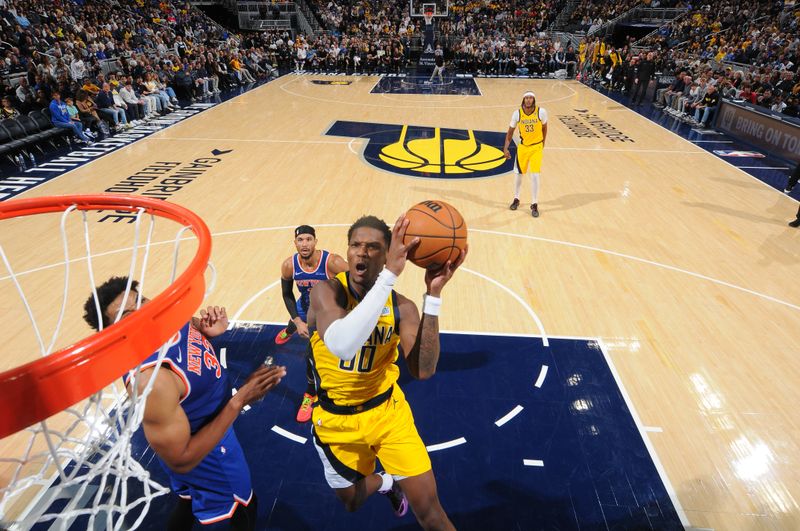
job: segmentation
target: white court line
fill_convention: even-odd
[[[646,434],[641,420],[639,416],[616,368],[605,344],[602,339],[598,338],[594,340],[596,341],[603,355],[630,412],[640,433],[640,436],[644,443],[667,491],[671,499],[683,526],[688,528],[689,524],[689,520],[679,500],[676,492],[670,481],[662,464],[649,438]]]
[[[467,335],[490,336],[509,337],[534,338],[540,338],[541,336],[536,334],[520,333],[492,332],[461,330],[439,330],[443,333],[458,335],[460,334]],[[592,337],[584,336],[548,335],[548,339],[553,339],[576,340],[582,341],[587,340],[591,340]],[[276,324],[286,324],[284,323],[273,323]],[[241,321],[245,323],[249,321]]]
[[[521,333],[512,333],[463,330],[440,330],[441,334],[462,335],[495,336],[500,337],[511,337],[537,339],[541,338],[539,334]],[[287,321],[272,321],[245,319],[241,319],[235,321],[231,320],[232,323],[246,325],[250,324],[259,325],[264,325],[285,326]],[[593,337],[585,336],[548,335],[548,339],[576,340],[577,341],[594,341]]]
[[[245,405],[241,410],[246,412],[250,410],[251,408],[251,406],[249,405]],[[238,389],[234,387],[231,390],[231,396],[234,396],[238,391]]]
[[[682,273],[691,276],[753,295],[791,308],[796,310],[800,310],[800,306],[737,285],[701,274],[686,270],[673,266],[621,253],[587,245],[521,234],[503,232],[499,231],[478,229],[469,229],[473,232],[502,235],[513,237],[545,242],[593,251],[628,259],[676,272]]]
[[[303,77],[290,74],[276,79],[293,78],[279,85],[279,89],[287,93],[297,97],[333,104],[338,104],[353,105],[361,107],[374,107],[396,109],[399,107],[406,108],[420,107],[420,104],[431,104],[429,105],[422,105],[422,108],[429,108],[440,107],[443,109],[467,109],[471,110],[488,109],[506,109],[514,107],[508,104],[490,105],[458,106],[444,105],[446,102],[439,99],[430,101],[416,101],[412,104],[404,106],[396,105],[384,105],[372,103],[360,102],[355,102],[344,100],[337,100],[326,98],[321,98],[295,92],[287,88],[290,85]],[[554,86],[560,85],[572,93],[555,99],[542,99],[540,103],[552,103],[564,100],[572,97],[577,94],[576,90],[559,80]],[[510,84],[517,80],[519,85],[530,85],[530,81],[549,81],[547,80],[517,79],[510,78],[506,81]]]
[[[274,425],[270,430],[284,437],[300,444],[305,444],[307,440],[305,437],[299,436],[292,433],[276,425]]]
[[[592,91],[611,102],[617,105],[622,105],[628,111],[644,120],[661,128],[669,133],[685,142],[690,142],[676,133],[628,107],[623,104],[620,104],[608,96],[590,87],[582,85],[587,89]],[[741,169],[723,158],[705,150],[703,151],[716,160],[724,163],[739,171],[750,178],[778,193],[785,196],[782,191],[775,188],[763,181]],[[790,196],[786,196],[793,201],[798,202],[798,200],[793,198]]]
[[[548,366],[546,365],[542,365],[539,375],[534,385],[537,388],[541,388],[547,375],[548,371]]]
[[[657,433],[661,433],[663,432],[663,428],[656,426],[643,426],[642,430],[643,429],[646,432]]]
[[[500,235],[517,238],[527,239],[598,252],[651,265],[691,276],[753,295],[764,299],[800,311],[800,306],[776,298],[765,294],[711,277],[665,264],[609,250],[571,242],[507,232],[471,228],[471,232]],[[242,229],[212,233],[212,237],[216,237],[249,233],[294,229],[296,225],[287,225],[283,226]],[[63,261],[16,273],[17,277],[45,270],[63,266]],[[122,248],[93,255],[93,258],[132,251],[130,247]],[[312,226],[319,227],[349,227],[351,224],[337,223],[319,223]],[[151,243],[151,247],[166,244],[174,244],[174,239]],[[70,260],[71,263],[83,261],[86,257],[78,257]],[[0,277],[0,281],[8,280],[11,276]],[[190,235],[181,239],[192,239],[194,235]]]
[[[227,142],[269,143],[296,144],[347,144],[348,141],[296,140],[274,139],[248,139],[226,138],[191,137],[176,137],[174,138],[154,138],[154,140],[173,141],[187,141],[191,142],[202,141]]]
[[[542,323],[538,316],[526,302],[515,292],[499,282],[483,274],[465,267],[461,265],[461,270],[479,277],[493,284],[503,290],[510,295],[525,308],[536,324],[540,331],[543,344],[545,347],[549,347],[549,342]]]
[[[505,415],[496,421],[495,420],[495,425],[498,427],[502,426],[509,421],[519,414],[524,409],[522,405],[518,405],[510,411]]]
[[[733,141],[727,140],[692,140],[689,142],[696,143],[713,143],[728,144],[733,143]]]
[[[136,140],[119,149],[94,158],[88,162],[47,180],[35,186],[30,189],[18,194],[15,198],[21,197],[42,185],[46,183],[51,183],[78,170],[85,168],[103,158],[114,153],[120,152],[137,143],[146,140],[160,139],[163,134],[170,128],[175,125],[183,124],[205,113],[212,113],[214,110],[232,102],[238,98],[262,88],[275,80],[269,80],[250,90],[235,96],[230,99],[217,104],[182,120],[166,126],[160,130],[142,138]],[[134,128],[128,132],[136,132]],[[68,152],[66,156],[71,155]]]
[[[558,147],[550,146],[545,149],[551,150],[566,151],[606,152],[623,152],[646,153],[652,153],[667,154],[671,153],[688,154],[697,154],[708,153],[705,151],[667,150],[649,149],[636,149],[614,148],[600,148]]]
[[[543,467],[544,465],[543,461],[541,460],[527,459],[523,459],[523,464],[524,466],[528,466]]]
[[[353,154],[358,155],[360,154],[354,150],[356,149],[353,148],[353,142],[359,138],[357,137],[352,139],[347,143],[348,147],[348,148]]]
[[[377,80],[374,85],[370,88],[369,93],[369,94],[373,94],[375,93],[374,91],[381,82],[383,78],[384,77],[379,75]]]
[[[229,329],[232,323],[239,320],[239,318],[246,308],[251,304],[264,293],[269,290],[276,286],[280,281],[280,279],[278,279],[263,288],[248,299],[237,311],[229,322]]]
[[[360,154],[353,150],[352,143],[357,140],[368,140],[370,137],[355,137],[348,141],[296,140],[274,139],[248,139],[226,138],[192,137],[182,137],[180,138],[153,138],[153,140],[174,141],[183,141],[194,142],[198,141],[219,142],[231,142],[291,144],[347,144],[350,149],[355,155]],[[672,153],[689,154],[700,154],[704,152],[700,151],[670,150],[635,149],[615,148],[601,148],[567,147],[549,146],[547,150],[562,151],[593,152],[618,152],[647,153],[668,154]]]
[[[751,169],[772,170],[788,170],[791,168],[787,167],[773,167],[751,166],[737,166],[737,168],[742,169]]]
[[[428,452],[433,452],[461,445],[467,442],[464,437],[460,437],[460,438],[445,442],[437,444],[425,446]]]
[[[407,96],[423,96],[423,98],[427,98],[431,96],[439,96],[443,98],[441,102],[455,102],[462,101],[475,95],[465,94],[429,94],[419,93],[413,94],[391,93],[380,93],[380,96],[390,101],[401,103],[429,103],[429,101],[412,99],[406,99]],[[393,96],[399,96],[404,99],[391,98]],[[457,98],[453,96],[461,96]]]
[[[540,339],[542,335],[526,333],[514,333],[461,330],[440,330],[441,334],[462,335],[495,336],[500,337],[512,337],[536,339]],[[230,323],[248,325],[248,324],[261,325],[285,326],[287,321],[274,321],[243,319],[229,321]],[[586,341],[595,341],[590,337],[584,336],[548,335],[548,339],[556,339]]]

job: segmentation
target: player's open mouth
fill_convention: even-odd
[[[363,263],[357,263],[355,267],[357,272],[362,273],[366,271],[367,269],[367,264]]]

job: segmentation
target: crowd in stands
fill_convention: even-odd
[[[617,49],[593,37],[581,46],[581,70],[585,80],[600,82],[611,88],[630,91],[650,50],[654,69],[673,81],[659,90],[656,102],[665,112],[694,125],[707,125],[714,110],[706,108],[723,98],[744,101],[792,117],[800,116],[800,76],[798,69],[800,8],[787,8],[780,2],[743,4],[729,0],[706,0],[705,4],[694,6],[653,38],[641,43],[647,45],[644,52],[632,53],[627,45]]]
[[[236,38],[194,8],[162,0],[137,0],[123,4],[106,0],[11,0],[0,3],[0,75],[0,95],[3,99],[2,118],[9,118],[36,110],[47,110],[55,126],[73,129],[81,140],[88,141],[95,136],[103,136],[156,116],[172,112],[181,100],[190,102],[217,94],[224,88],[253,82],[276,75],[271,58],[260,38]]]
[[[558,51],[551,40],[541,35],[554,21],[560,5],[553,0],[491,1],[455,0],[450,2],[448,16],[435,20],[437,40],[445,49],[448,60],[461,72],[479,74],[550,73],[566,65],[565,50]],[[329,31],[329,35],[309,39],[302,46],[310,50],[301,52],[309,69],[330,69],[330,56],[336,55],[338,65],[350,66],[346,71],[383,72],[400,71],[409,65],[410,47],[420,45],[425,24],[422,18],[410,16],[407,4],[388,1],[372,2],[364,0],[350,0],[336,2],[332,1],[312,3],[312,9],[323,26]],[[316,62],[306,57],[307,53],[313,53]]]
[[[614,19],[628,11],[637,5],[642,4],[650,6],[652,2],[645,3],[640,0],[622,0],[619,2],[598,2],[594,0],[582,0],[570,16],[569,20],[565,23],[565,31],[572,32],[582,31],[592,33],[597,29],[607,22]]]
[[[420,45],[425,21],[409,15],[407,3],[388,0],[320,0],[307,2],[326,31],[313,35],[294,35],[285,29],[238,35],[230,33],[194,8],[175,0],[0,0],[0,93],[3,119],[43,108],[71,128],[75,123],[92,135],[104,135],[176,109],[179,103],[208,97],[225,89],[295,71],[312,71],[374,73],[403,72],[411,65],[411,49]],[[666,110],[690,121],[713,85],[718,97],[742,99],[796,117],[800,92],[797,73],[800,11],[785,9],[781,0],[746,4],[730,0],[707,0],[697,4],[673,0],[624,0],[619,3],[581,0],[567,23],[582,30],[596,27],[641,3],[651,7],[684,7],[688,11],[644,42],[646,51],[634,53],[628,45],[616,49],[595,37],[588,37],[577,51],[545,35],[565,3],[552,0],[452,0],[447,18],[436,19],[437,42],[444,47],[449,67],[459,72],[489,75],[550,75],[561,70],[626,91],[635,85],[643,62],[676,81],[658,96]]]

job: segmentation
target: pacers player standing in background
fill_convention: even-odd
[[[534,93],[529,91],[524,94],[521,107],[513,113],[505,139],[504,150],[505,159],[511,158],[509,148],[515,129],[519,127],[520,142],[517,148],[515,167],[514,199],[509,208],[513,211],[517,209],[520,203],[519,199],[523,174],[530,173],[532,190],[531,214],[534,218],[539,216],[538,205],[538,199],[540,180],[540,173],[543,151],[547,134],[547,125],[548,117],[545,109],[537,106]]]
[[[332,278],[337,274],[347,270],[347,264],[342,257],[329,251],[316,249],[317,241],[314,228],[308,225],[301,225],[295,229],[294,242],[297,252],[282,263],[281,272],[281,280],[283,299],[291,318],[287,326],[276,335],[274,343],[281,345],[287,342],[296,331],[300,337],[308,339],[307,313],[309,308],[309,292],[318,283]],[[306,364],[307,387],[296,415],[296,420],[302,423],[310,421],[313,405],[316,401],[316,391],[310,361],[307,356]],[[293,288],[296,283],[301,296],[295,302]]]
[[[409,221],[401,216],[392,232],[383,221],[373,216],[366,216],[355,222],[348,231],[348,271],[337,275],[335,279],[318,284],[311,293],[309,324],[314,331],[310,342],[319,396],[319,407],[314,409],[312,427],[315,445],[323,464],[326,480],[349,511],[357,510],[371,494],[378,492],[388,495],[397,516],[402,516],[410,505],[422,527],[427,530],[454,530],[440,503],[428,453],[415,427],[412,411],[397,383],[399,368],[396,363],[401,346],[411,377],[425,379],[434,376],[440,352],[438,317],[442,290],[467,255],[464,249],[454,263],[448,262],[437,270],[427,269],[425,277],[426,289],[422,319],[414,302],[394,291],[393,286],[405,267],[408,253],[420,242],[416,237],[408,246],[403,243]],[[384,472],[375,474],[375,457],[380,460]]]

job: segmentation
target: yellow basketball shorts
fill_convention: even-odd
[[[541,169],[542,158],[543,154],[543,144],[541,142],[532,146],[518,145],[517,149],[515,165],[515,172],[521,174],[529,172],[534,173],[539,173]]]
[[[375,472],[375,459],[379,459],[385,471],[398,479],[420,475],[431,469],[431,464],[426,448],[415,427],[412,411],[401,389],[395,384],[392,396],[384,403],[370,410],[351,415],[341,415],[328,412],[319,407],[314,407],[312,419],[313,423],[312,432],[315,445],[324,467],[326,479],[331,488],[347,488],[362,478]]]

